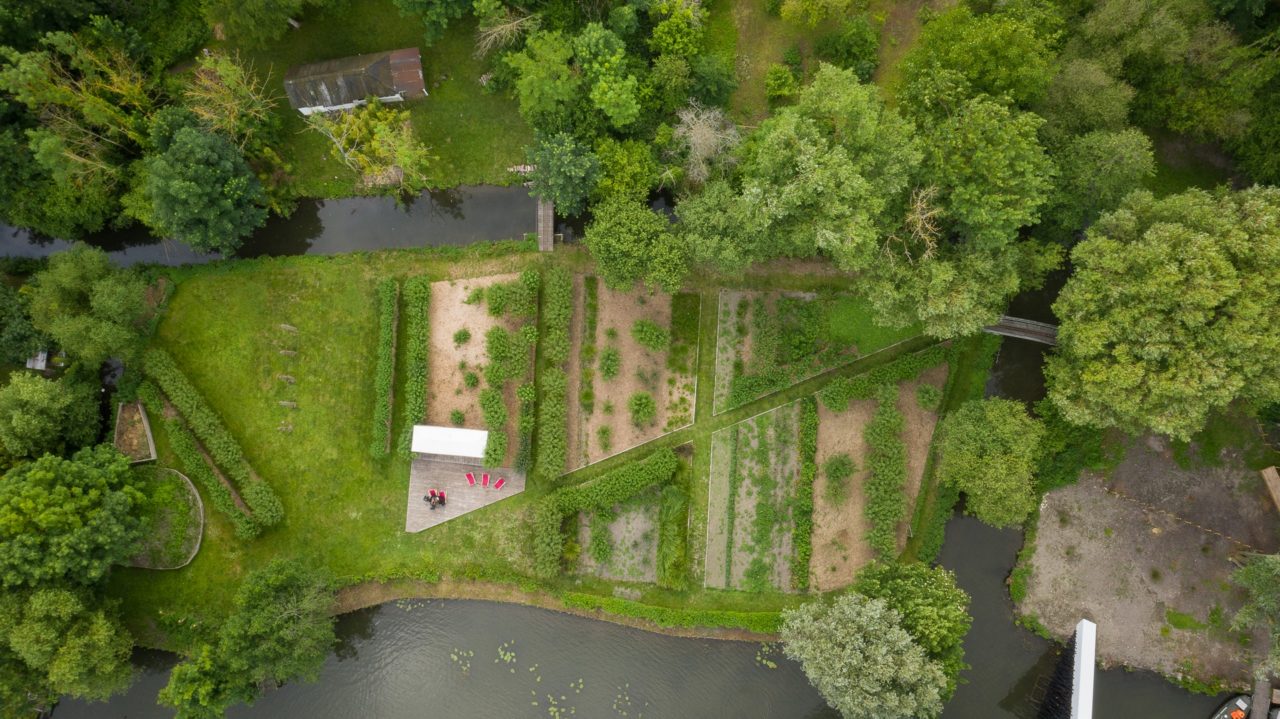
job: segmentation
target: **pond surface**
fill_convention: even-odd
[[[233,708],[228,717],[287,719],[349,718],[418,719],[425,717],[607,717],[699,719],[709,717],[836,719],[796,665],[774,650],[767,657],[778,666],[770,669],[757,660],[760,644],[675,638],[535,608],[476,601],[414,600],[365,609],[341,617],[337,628],[341,641],[316,683],[287,685],[262,697],[254,706]],[[129,692],[104,705],[69,700],[56,707],[54,719],[147,719],[173,716],[173,712],[155,705],[156,694],[166,681],[171,658],[150,653],[141,656],[142,676]],[[500,659],[500,648],[515,655],[510,663]]]
[[[463,245],[481,241],[516,239],[536,230],[536,202],[525,187],[465,186],[449,190],[424,193],[401,205],[389,197],[366,197],[325,200],[303,200],[288,219],[274,215],[247,239],[236,257],[318,254],[448,245]],[[127,230],[98,233],[85,239],[88,243],[106,250],[120,265],[148,263],[171,265],[207,262],[218,256],[197,253],[184,243],[153,237],[142,227]],[[0,256],[41,257],[66,249],[70,242],[38,236],[27,231],[0,225]]]

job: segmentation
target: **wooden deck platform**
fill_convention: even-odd
[[[1052,324],[1019,318],[1005,315],[998,324],[983,328],[986,332],[999,335],[1038,342],[1052,346],[1057,344],[1057,326]]]
[[[554,206],[551,201],[539,198],[537,205],[537,228],[539,251],[548,252],[554,250]]]
[[[511,469],[485,470],[478,464],[467,463],[451,458],[416,456],[412,462],[407,501],[405,531],[410,533],[422,531],[524,491],[525,477]],[[447,498],[446,506],[433,509],[422,498],[428,495],[430,489],[444,490]],[[480,486],[480,477],[486,470],[490,474],[491,485],[488,489]],[[506,484],[500,491],[491,487],[498,477],[506,477]],[[474,473],[477,481],[476,486],[469,486],[465,476],[468,471]]]

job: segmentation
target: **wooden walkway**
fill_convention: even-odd
[[[554,249],[554,204],[550,201],[539,197],[537,207],[537,230],[539,251],[549,252]]]
[[[412,463],[407,502],[405,532],[419,532],[525,491],[525,477],[511,469],[485,470],[477,464],[449,461],[434,457],[415,456]],[[444,490],[447,497],[446,505],[432,510],[423,497],[428,495],[430,489]],[[481,476],[486,470],[491,476],[490,488],[481,488]],[[492,484],[499,477],[506,477],[506,484],[501,490],[493,489]],[[472,472],[478,481],[474,487],[470,486],[465,476],[466,472]]]
[[[986,332],[999,335],[1037,342],[1053,346],[1057,344],[1057,326],[1047,323],[1007,316],[1003,316],[998,324],[983,328]]]

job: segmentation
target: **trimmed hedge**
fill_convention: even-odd
[[[683,591],[688,588],[688,554],[687,547],[688,497],[684,490],[675,484],[670,484],[662,489],[659,510],[658,526],[657,581],[658,585],[665,588]]]
[[[941,345],[934,345],[922,351],[900,357],[865,373],[849,377],[842,377],[834,380],[818,393],[819,398],[828,409],[839,412],[847,410],[849,403],[855,400],[864,400],[873,398],[878,387],[885,385],[896,385],[901,382],[915,378],[922,372],[945,361],[948,357],[949,349]]]
[[[533,437],[537,419],[537,396],[535,384],[529,383],[520,386],[517,390],[517,396],[519,404],[517,423],[518,446],[514,466],[519,472],[527,472],[532,463]]]
[[[407,314],[405,369],[407,374],[405,382],[405,395],[402,407],[402,430],[397,447],[398,455],[410,457],[413,425],[424,420],[426,416],[429,376],[428,356],[430,343],[429,309],[431,289],[428,278],[419,276],[405,280],[403,291],[404,310]]]
[[[284,514],[281,502],[270,486],[254,474],[239,444],[225,427],[219,417],[181,371],[168,353],[158,348],[151,348],[144,354],[144,371],[163,392],[183,417],[215,462],[235,485],[242,499],[250,509],[256,522],[263,527],[273,526],[282,520]]]
[[[594,276],[584,277],[585,312],[583,341],[580,353],[581,375],[580,380],[579,401],[581,409],[590,415],[594,412],[595,400],[593,381],[595,372],[594,365],[596,361],[596,338],[598,307],[598,278]]]
[[[506,453],[508,440],[506,429],[508,414],[501,388],[489,387],[481,391],[479,399],[483,420],[489,431],[488,439],[485,450],[484,465],[491,467],[501,466]]]
[[[385,279],[377,285],[377,295],[379,322],[379,334],[374,384],[373,428],[370,450],[373,457],[379,459],[387,457],[390,452],[392,421],[392,410],[394,399],[394,376],[396,335],[398,316],[399,284],[395,279]]]
[[[906,448],[901,436],[905,420],[896,406],[898,391],[897,385],[882,385],[876,392],[879,404],[874,415],[864,430],[864,437],[868,447],[867,467],[869,474],[865,487],[867,498],[865,513],[871,526],[868,541],[881,559],[891,558],[897,553],[897,526],[906,515],[906,502],[904,492],[906,477]]]
[[[573,312],[573,288],[571,275],[562,268],[556,267],[547,272],[543,289],[543,299],[542,318],[545,334],[542,339],[542,353],[549,364],[556,365],[568,362],[570,351],[570,328]]]
[[[573,277],[563,268],[555,267],[548,271],[544,279],[542,314],[543,331],[540,340],[541,359],[544,364],[539,375],[537,415],[535,475],[547,479],[557,477],[565,471],[567,464],[567,379],[566,368],[570,353],[570,332],[573,315]]]
[[[799,436],[800,477],[794,494],[793,515],[794,524],[793,539],[794,551],[791,560],[791,580],[793,589],[806,592],[809,587],[809,568],[812,551],[813,512],[814,506],[814,487],[817,470],[816,453],[817,449],[818,413],[816,401],[812,396],[801,400]]]
[[[178,459],[184,473],[204,489],[206,497],[214,507],[230,521],[237,537],[248,540],[261,533],[261,528],[252,517],[237,506],[230,490],[216,476],[199,451],[196,439],[178,417],[166,417],[159,389],[149,381],[144,381],[138,388],[137,394],[151,417],[159,418],[163,425],[171,448]]]
[[[683,627],[688,628],[719,627],[745,630],[763,634],[776,634],[781,623],[780,612],[748,612],[716,610],[682,609],[643,604],[632,600],[574,592],[567,592],[560,596],[566,607],[582,610],[596,610],[615,615],[643,619],[665,627]]]
[[[564,548],[564,537],[561,530],[566,516],[590,509],[600,510],[607,509],[653,486],[669,482],[677,470],[679,462],[674,452],[668,448],[653,453],[644,459],[631,463],[588,482],[560,489],[541,500],[534,508],[532,525],[533,535],[534,572],[539,578],[550,579],[559,574]]]

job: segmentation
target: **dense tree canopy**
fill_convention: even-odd
[[[7,453],[16,458],[35,458],[47,453],[61,455],[92,443],[97,436],[100,422],[98,409],[99,391],[96,378],[85,379],[76,374],[68,374],[58,380],[46,379],[37,375],[20,372],[12,375],[7,384],[0,388],[0,444]]]
[[[179,717],[221,717],[232,703],[253,703],[265,684],[279,684],[296,679],[313,681],[336,640],[330,611],[334,593],[327,579],[294,561],[277,560],[249,574],[237,592],[232,614],[220,628],[215,642],[198,647],[191,657],[174,668],[168,685],[160,693],[160,702],[178,709]]]
[[[41,349],[47,347],[47,338],[32,324],[28,310],[29,299],[16,289],[5,283],[0,283],[0,362],[20,364]]]
[[[35,327],[48,335],[67,352],[91,368],[111,357],[129,357],[136,351],[139,338],[138,322],[144,306],[145,283],[135,275],[116,268],[101,249],[77,243],[70,250],[52,255],[46,269],[34,275],[29,285],[31,318]]]
[[[1246,591],[1247,599],[1238,611],[1233,622],[1234,628],[1241,631],[1255,629],[1270,635],[1271,652],[1264,660],[1268,667],[1259,667],[1258,671],[1268,670],[1272,672],[1280,671],[1280,555],[1265,555],[1257,554],[1249,557],[1247,561],[1232,574],[1232,583]]]
[[[203,6],[210,22],[221,26],[226,37],[238,43],[248,46],[264,46],[281,37],[289,28],[288,19],[298,19],[305,7],[321,7],[331,4],[333,0],[203,0]]]
[[[1148,429],[1185,440],[1203,426],[1210,412],[1240,397],[1266,403],[1280,397],[1280,276],[1280,189],[1257,187],[1237,193],[1190,191],[1158,200],[1148,192],[1133,193],[1118,210],[1102,217],[1072,254],[1075,270],[1053,308],[1061,319],[1058,354],[1050,357],[1046,368],[1051,398],[1070,422],[1135,431]]]
[[[1019,524],[1027,518],[1036,506],[1034,472],[1040,457],[1040,442],[1044,434],[1043,425],[1029,415],[1024,405],[1014,400],[992,398],[970,401],[945,417],[941,426],[940,458],[937,471],[939,480],[960,490],[966,495],[966,511],[986,523],[999,528]]]
[[[618,289],[628,289],[641,278],[651,285],[673,291],[679,287],[687,268],[686,250],[664,216],[649,209],[642,201],[619,199],[608,201],[596,207],[593,222],[586,228],[585,242],[597,264],[600,275],[609,286]]]
[[[47,454],[36,461],[12,468],[0,482],[0,585],[6,588],[33,587],[61,581],[77,584],[92,584],[102,579],[112,564],[129,555],[138,537],[140,520],[132,513],[142,498],[126,458],[113,448],[105,445],[79,451],[69,460]]]
[[[815,601],[784,611],[781,635],[785,654],[801,664],[810,681],[830,704],[847,719],[928,719],[939,715],[947,680],[940,665],[927,657],[924,651],[902,627],[902,616],[883,601],[851,593],[840,596],[831,603]]]
[[[531,176],[533,194],[553,202],[558,213],[566,215],[577,215],[584,209],[586,199],[599,181],[600,161],[589,146],[582,144],[571,134],[563,132],[551,136],[538,138],[535,145],[531,150],[529,159],[536,169]]]
[[[1151,141],[1142,131],[1132,128],[1118,131],[1093,131],[1067,141],[1058,158],[1057,192],[1046,214],[1049,221],[1059,229],[1070,231],[1086,228],[1095,221],[1102,212],[1115,208],[1126,195],[1142,187],[1142,183],[1155,173],[1155,163]]]

